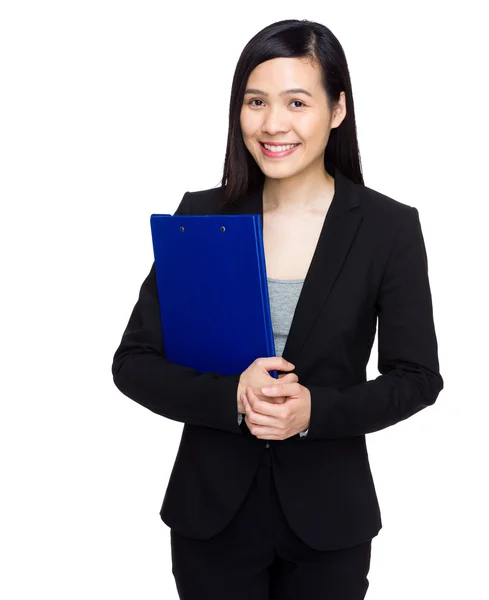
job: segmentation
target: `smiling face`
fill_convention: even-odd
[[[261,63],[251,72],[246,85],[240,117],[241,130],[245,145],[266,177],[281,179],[320,169],[324,172],[324,154],[331,128],[339,126],[346,114],[344,92],[341,92],[340,99],[334,113],[329,110],[326,93],[321,83],[319,68],[308,59],[300,58],[284,58],[280,57]],[[266,149],[262,142],[278,145],[299,144],[293,149],[277,153]]]

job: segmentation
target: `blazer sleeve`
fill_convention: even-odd
[[[177,364],[167,359],[165,353],[156,280],[155,266],[154,261],[150,271],[141,286],[138,299],[133,309],[119,345],[113,357],[112,374],[115,385],[126,396],[157,414],[173,420],[189,424],[214,428],[240,435],[244,435],[237,421],[237,392],[240,374],[222,376],[215,372],[202,373],[189,367]],[[191,214],[190,193],[186,192],[175,214]]]
[[[378,378],[343,389],[315,385],[307,386],[311,394],[311,415],[307,440],[328,439],[362,435],[381,430],[404,420],[435,402],[444,385],[439,369],[437,341],[433,319],[432,299],[428,274],[428,261],[418,211],[414,206],[409,208],[399,230],[383,274],[377,300],[378,328],[378,369],[381,374]]]

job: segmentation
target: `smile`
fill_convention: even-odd
[[[293,153],[300,144],[291,145],[283,146],[279,146],[280,151],[274,150],[270,150],[271,146],[267,148],[260,142],[260,146],[262,151],[265,156],[275,158],[279,158],[287,156]]]

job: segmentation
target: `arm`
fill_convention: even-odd
[[[433,320],[432,301],[428,275],[428,261],[417,208],[411,207],[400,228],[382,278],[377,303],[379,321],[378,344],[378,369],[381,375],[375,379],[344,389],[316,385],[307,386],[311,393],[311,417],[307,439],[328,439],[362,435],[386,428],[409,417],[434,403],[444,384],[438,368],[437,342]]]
[[[157,414],[173,420],[194,425],[210,427],[241,435],[243,434],[236,420],[237,410],[237,392],[240,374],[222,376],[215,372],[202,373],[189,367],[177,364],[165,358],[165,354],[158,297],[155,267],[155,263],[141,286],[138,301],[134,307],[120,344],[113,357],[112,372],[115,385],[123,394]],[[192,214],[189,206],[190,196],[186,192],[175,214]]]

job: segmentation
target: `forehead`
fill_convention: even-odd
[[[304,88],[312,93],[321,87],[320,74],[318,66],[312,62],[310,58],[286,58],[280,57],[263,62],[259,65],[251,72],[247,82],[247,87],[259,88],[264,91],[270,94],[278,94],[289,88]]]

